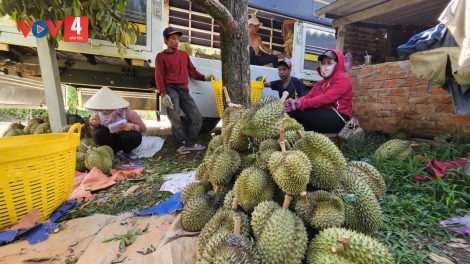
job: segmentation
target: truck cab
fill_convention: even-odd
[[[214,74],[217,78],[221,78],[221,62],[206,55],[220,54],[219,25],[199,7],[187,0],[129,0],[124,17],[139,26],[141,33],[136,43],[128,48],[124,58],[120,58],[115,45],[105,40],[89,38],[88,42],[83,43],[61,42],[56,50],[62,85],[74,86],[79,91],[80,102],[84,102],[103,86],[108,86],[121,96],[130,102],[130,107],[137,110],[156,111],[158,116],[166,114],[159,97],[155,92],[154,68],[156,55],[165,48],[162,33],[164,28],[171,26],[183,32],[181,41],[190,43],[194,53],[191,59],[196,68],[203,74]],[[0,66],[3,70],[0,74],[0,108],[44,108],[44,93],[41,84],[40,67],[36,47],[36,39],[31,33],[26,37],[18,30],[16,22],[4,16],[0,21]],[[335,47],[335,32],[331,26],[331,21],[322,18],[321,23],[289,16],[292,12],[267,11],[262,9],[261,1],[249,1],[249,15],[257,11],[257,16],[263,24],[259,31],[264,44],[272,49],[284,52],[283,26],[286,20],[293,24],[293,37],[292,52],[293,70],[292,75],[307,82],[317,82],[320,78],[316,70],[318,64],[317,57],[327,49]],[[205,119],[219,119],[211,83],[195,81],[190,78],[189,87],[190,92]],[[259,76],[266,76],[267,81],[278,79],[277,68],[250,65],[252,81]],[[270,95],[277,96],[270,88],[264,88],[262,96]],[[274,4],[282,1],[270,1]]]

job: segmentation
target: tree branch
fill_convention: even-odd
[[[236,26],[235,20],[232,15],[226,7],[216,0],[190,0],[196,4],[219,23],[221,27],[228,31],[235,30]]]

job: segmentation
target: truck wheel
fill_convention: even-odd
[[[220,118],[215,118],[203,117],[201,129],[199,133],[199,135],[205,134],[210,132],[211,131],[216,127],[220,120]],[[184,116],[181,116],[181,123],[183,127],[184,132],[186,135],[189,129],[189,123],[188,119]]]

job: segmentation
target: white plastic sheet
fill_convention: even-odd
[[[199,181],[195,179],[195,175],[196,171],[189,171],[185,173],[170,174],[170,175],[163,176],[165,181],[162,185],[160,189],[160,191],[169,191],[173,193],[175,193],[183,190],[184,187],[190,183],[194,182],[198,182]]]
[[[155,155],[158,151],[160,151],[164,143],[164,139],[159,137],[153,136],[143,136],[142,139],[142,143],[137,148],[132,151],[135,154],[140,158],[151,157]]]

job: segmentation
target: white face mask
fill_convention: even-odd
[[[335,62],[334,64],[326,66],[322,65],[320,67],[322,75],[322,77],[330,77],[334,70],[337,63]]]

